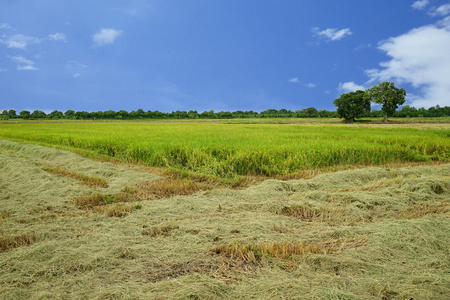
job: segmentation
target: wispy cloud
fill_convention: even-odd
[[[340,40],[346,36],[353,34],[349,28],[341,29],[340,30],[336,28],[329,28],[324,30],[320,30],[318,27],[314,27],[312,30],[315,36],[324,39],[328,41],[336,41]]]
[[[50,34],[49,37],[50,40],[58,41],[62,41],[66,42],[67,41],[66,37],[64,33],[60,33],[58,32],[54,34]]]
[[[40,43],[41,39],[33,37],[26,36],[21,34],[16,34],[9,37],[5,40],[2,42],[7,45],[8,48],[16,48],[24,50],[27,46],[29,44],[33,44]]]
[[[397,37],[393,37],[380,44],[378,48],[385,53],[391,60],[380,63],[380,69],[366,70],[372,81],[385,81],[389,80],[397,82],[400,84],[410,84],[419,89],[420,94],[413,97],[408,97],[411,104],[416,107],[428,107],[436,105],[446,106],[450,106],[450,69],[450,57],[449,53],[450,45],[450,24],[444,20],[433,25],[429,25],[417,28]]]
[[[97,33],[92,36],[93,41],[96,46],[102,46],[108,44],[112,44],[115,40],[116,38],[122,34],[122,31],[109,28],[103,28]]]
[[[17,70],[22,71],[34,71],[39,69],[34,66],[35,63],[32,61],[23,57],[24,56],[9,56],[9,58],[18,64],[16,68]]]
[[[312,83],[307,83],[302,85],[306,86],[304,87],[312,88],[316,87],[316,84]]]
[[[356,84],[356,83],[352,81],[350,82],[340,83],[339,86],[338,90],[342,92],[346,92],[346,93],[350,92],[354,92],[358,90],[366,90],[366,88],[364,86]]]
[[[83,64],[75,60],[71,60],[66,63],[66,69],[71,73],[74,78],[80,78],[83,72],[88,66],[85,64]]]
[[[288,79],[288,82],[292,83],[297,84],[301,83],[301,82],[298,77],[296,77]],[[310,88],[312,88],[316,87],[316,84],[312,83],[302,83],[303,86]]]
[[[0,23],[0,29],[11,29],[11,26],[8,25],[10,24],[4,23]]]
[[[34,71],[39,69],[37,68],[32,65],[23,65],[25,66],[18,65],[16,69],[20,71]]]
[[[420,1],[416,1],[410,6],[414,9],[420,10],[424,9],[429,3],[429,0],[418,0]]]
[[[445,4],[440,6],[436,8],[431,9],[429,13],[430,15],[435,16],[445,16],[450,14],[450,2],[449,4]]]
[[[354,51],[359,51],[366,48],[371,48],[372,46],[372,44],[370,43],[368,44],[364,44],[360,45],[355,48],[354,47]]]

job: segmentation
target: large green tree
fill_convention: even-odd
[[[338,98],[334,100],[334,104],[337,108],[338,117],[343,118],[347,122],[353,122],[355,119],[360,118],[369,113],[371,108],[370,104],[370,100],[364,98],[365,92],[360,90],[356,90],[358,91],[343,94]]]
[[[388,116],[392,116],[395,112],[399,105],[402,105],[405,101],[406,91],[402,88],[396,88],[393,82],[381,82],[383,83],[378,83],[378,85],[366,90],[364,97],[366,99],[382,105],[382,110],[384,113],[384,122],[388,122]]]
[[[26,119],[30,118],[31,114],[30,111],[25,110],[21,110],[19,114],[20,118],[25,119]]]

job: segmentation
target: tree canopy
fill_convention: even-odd
[[[378,83],[378,85],[366,90],[364,97],[368,100],[382,105],[382,110],[384,113],[384,122],[387,122],[387,118],[394,115],[398,106],[403,104],[405,101],[406,91],[402,88],[396,88],[393,82],[381,82],[383,83]]]
[[[346,93],[341,95],[340,98],[334,100],[334,104],[337,108],[337,113],[340,118],[344,118],[345,122],[353,122],[355,119],[360,118],[368,114],[371,108],[370,104],[370,100],[364,98],[365,92],[360,90],[359,90],[355,92]]]

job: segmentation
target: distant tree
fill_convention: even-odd
[[[64,113],[64,117],[67,119],[72,119],[74,117],[75,111],[73,110],[68,110]]]
[[[304,114],[305,112],[306,117],[311,118],[315,118],[319,117],[319,113],[317,109],[313,107],[309,107],[309,108],[304,109]]]
[[[114,119],[116,115],[116,112],[112,110],[107,110],[109,111],[105,111],[103,114],[103,117],[106,119]]]
[[[370,89],[366,90],[364,97],[366,99],[382,105],[382,110],[384,113],[384,122],[386,123],[388,120],[388,116],[394,115],[398,106],[403,104],[405,101],[406,91],[402,88],[396,88],[393,82],[383,82],[378,84],[378,86],[375,86]]]
[[[277,117],[279,113],[279,111],[275,109],[268,109],[266,110],[261,112],[260,115],[260,116],[264,118],[265,117],[269,117],[269,118],[273,117]]]
[[[44,118],[46,117],[46,113],[40,110],[34,110],[31,114],[30,116],[33,118]]]
[[[17,117],[16,112],[15,110],[11,109],[9,109],[8,112],[8,117],[11,118],[15,118]]]
[[[199,117],[199,115],[197,111],[195,110],[190,110],[188,113],[189,118],[191,119],[195,119]]]
[[[209,110],[211,111],[205,111],[199,114],[199,117],[205,119],[215,119],[216,117],[214,110]]]
[[[25,119],[26,119],[30,118],[31,114],[30,111],[25,110],[21,110],[19,114],[20,118]]]
[[[59,119],[63,118],[64,114],[61,111],[55,110],[53,111],[49,114],[48,115],[50,118],[55,119]]]
[[[417,117],[418,114],[417,109],[408,105],[404,105],[401,110],[397,112],[397,116],[402,117]]]
[[[219,112],[215,114],[216,118],[221,119],[229,119],[233,118],[233,114],[231,112],[227,111],[223,111]]]
[[[355,119],[360,118],[368,114],[371,108],[370,104],[370,100],[364,98],[365,92],[360,90],[355,91],[357,92],[353,92],[342,94],[339,98],[335,99],[333,103],[337,108],[337,114],[339,118],[343,118],[347,122],[353,122]]]
[[[79,119],[84,120],[89,118],[90,117],[90,113],[86,111],[78,111],[74,113],[74,117],[77,119]]]
[[[125,119],[129,118],[129,113],[127,111],[123,110],[119,110],[116,114],[115,118],[118,119]]]

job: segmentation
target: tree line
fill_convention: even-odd
[[[128,112],[123,110],[116,111],[110,110],[93,112],[68,110],[64,112],[55,110],[47,114],[39,109],[32,112],[24,110],[17,113],[14,109],[4,110],[0,113],[0,119],[54,119],[87,120],[118,119],[227,119],[250,118],[339,118],[337,111],[318,110],[313,107],[304,109],[293,111],[285,109],[269,109],[261,112],[249,111],[225,111],[215,112],[211,110],[200,113],[196,111],[176,111],[172,112],[146,111],[139,109],[135,111]],[[423,108],[416,108],[406,105],[392,115],[394,117],[450,117],[450,106],[441,107],[438,105],[427,109]],[[362,118],[364,117],[377,118],[383,118],[386,114],[381,110],[372,110],[369,112],[365,112],[358,117]]]
[[[351,122],[358,118],[367,117],[375,118],[382,117],[386,123],[388,116],[397,117],[450,117],[450,107],[441,107],[437,105],[428,109],[422,108],[417,109],[407,105],[398,110],[398,106],[404,104],[406,94],[405,90],[396,88],[392,82],[384,82],[365,91],[359,91],[343,94],[333,102],[337,109],[336,111],[318,110],[314,107],[293,111],[285,109],[268,109],[262,112],[248,111],[225,111],[215,112],[212,110],[199,113],[195,110],[166,112],[153,111],[140,109],[129,112],[124,110],[114,111],[113,110],[92,112],[68,110],[64,112],[55,110],[48,114],[40,110],[29,111],[23,110],[18,113],[13,109],[3,110],[0,114],[0,119],[69,119],[86,120],[117,119],[226,119],[249,118],[343,118],[346,122]],[[381,110],[371,110],[371,101],[381,105]]]

